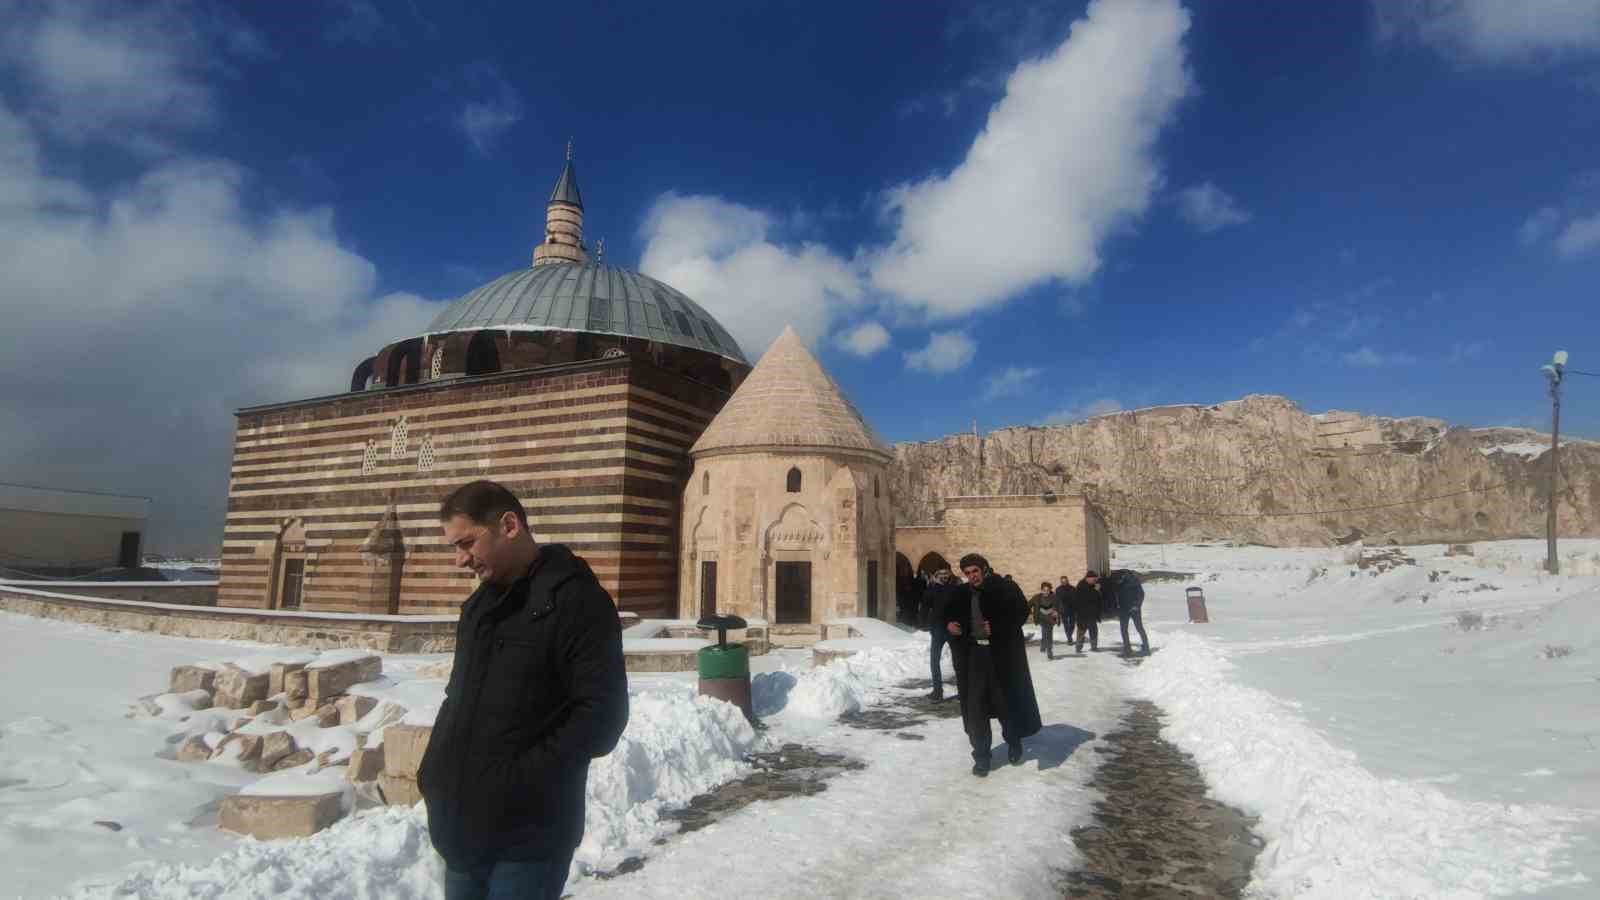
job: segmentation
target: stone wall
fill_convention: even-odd
[[[7,587],[56,593],[66,593],[77,596],[140,602],[194,606],[215,606],[219,582],[81,582],[0,580],[0,588]]]
[[[156,605],[31,590],[0,585],[0,610],[43,618],[82,623],[118,630],[136,631],[215,640],[244,640],[324,649],[359,648],[395,652],[448,652],[454,649],[455,620],[448,617],[373,617]]]
[[[1548,436],[1520,429],[1470,429],[1422,418],[1393,419],[1342,412],[1309,415],[1283,397],[1260,395],[1211,406],[1173,406],[1105,415],[1067,426],[1005,428],[978,438],[965,433],[936,441],[898,444],[892,472],[897,518],[903,524],[937,524],[948,496],[1051,492],[1085,494],[1104,510],[1114,539],[1130,542],[1224,539],[1280,546],[1315,545],[1359,537],[1371,542],[1448,542],[1544,536]],[[1600,442],[1563,442],[1558,512],[1563,536],[1600,536]]]
[[[540,541],[565,543],[586,559],[623,610],[669,617],[677,606],[679,505],[688,468],[687,450],[727,398],[727,392],[666,372],[645,359],[624,357],[354,393],[239,411],[222,554],[219,606],[269,609],[279,604],[289,560],[304,566],[303,609],[325,612],[423,614],[452,613],[475,586],[470,574],[457,569],[437,523],[438,502],[452,489],[475,478],[497,479],[519,494]]]
[[[896,531],[897,551],[915,568],[929,551],[940,554],[954,570],[961,556],[972,551],[984,555],[996,572],[1010,575],[1030,596],[1044,580],[1054,585],[1062,574],[1077,580],[1089,569],[1105,570],[1110,560],[1109,537],[1102,514],[1080,496],[1036,495],[946,497],[941,526],[904,527]]]

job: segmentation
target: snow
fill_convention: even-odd
[[[264,777],[241,790],[240,794],[250,796],[279,797],[304,797],[338,793],[347,805],[352,802],[353,787],[346,777],[345,767],[331,767],[315,772],[304,772],[297,768],[274,773]]]
[[[624,652],[647,652],[651,651],[664,652],[671,651],[678,652],[698,650],[714,644],[701,639],[683,638],[624,638],[623,643]]]
[[[1504,453],[1521,457],[1527,459],[1535,459],[1550,450],[1550,443],[1524,442],[1516,442],[1493,446],[1477,448],[1477,452],[1485,456],[1491,456],[1497,453]]]
[[[1133,668],[1105,653],[1049,662],[1028,653],[1047,728],[1029,742],[1026,762],[975,782],[958,719],[927,720],[889,732],[848,727],[837,718],[925,688],[901,688],[927,676],[927,636],[844,621],[866,637],[824,643],[860,649],[856,655],[816,668],[807,649],[752,657],[753,698],[766,730],[754,731],[730,705],[695,695],[693,672],[630,675],[631,722],[615,752],[591,765],[586,831],[567,888],[580,898],[718,896],[1059,896],[1057,872],[1076,864],[1071,832],[1089,819],[1099,737],[1113,730],[1128,698],[1151,698],[1166,715],[1165,736],[1194,757],[1214,796],[1254,815],[1265,844],[1247,894],[1254,897],[1592,897],[1600,867],[1600,735],[1593,696],[1600,669],[1600,541],[1562,541],[1563,576],[1542,573],[1543,541],[1475,543],[1475,556],[1446,557],[1444,545],[1402,548],[1419,563],[1378,574],[1355,568],[1350,548],[1292,550],[1218,545],[1116,547],[1116,565],[1195,572],[1193,581],[1147,583],[1146,621],[1156,652]],[[284,658],[293,648],[187,640],[0,615],[0,678],[32,688],[0,695],[0,858],[7,861],[7,894],[141,897],[440,897],[440,866],[428,842],[424,808],[362,810],[308,840],[259,842],[215,829],[217,801],[249,785],[256,793],[329,787],[344,769],[303,767],[263,778],[223,762],[179,764],[170,755],[189,733],[217,742],[239,713],[192,709],[193,697],[157,695],[158,715],[124,716],[139,694],[164,687],[168,667],[198,659]],[[814,795],[756,802],[699,831],[680,835],[663,813],[749,770],[747,755],[793,742],[867,762]],[[349,748],[360,733],[373,745],[395,719],[431,723],[445,683],[418,673],[443,655],[384,655],[384,678],[356,689],[381,703],[357,725],[324,729],[260,717],[249,729],[286,730],[319,748]],[[1212,624],[1187,625],[1183,589],[1203,584]],[[643,856],[641,870],[602,881],[591,874]],[[1116,621],[1102,625],[1103,646],[1117,646]]]
[[[340,649],[325,651],[319,654],[307,664],[306,669],[322,669],[379,655],[370,650],[362,649]]]

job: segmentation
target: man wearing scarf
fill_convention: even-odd
[[[1042,722],[1027,662],[1022,627],[1028,606],[1020,588],[994,573],[985,559],[976,553],[961,558],[959,567],[971,590],[966,594],[967,603],[950,603],[945,612],[945,630],[951,637],[950,645],[956,670],[963,723],[972,747],[974,776],[985,777],[990,770],[992,734],[990,719],[999,718],[1012,765],[1022,762],[1023,739],[1040,731]]]

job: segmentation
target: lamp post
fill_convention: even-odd
[[[1556,502],[1559,474],[1560,388],[1569,353],[1563,350],[1555,353],[1551,363],[1540,368],[1550,383],[1550,393],[1552,401],[1552,442],[1550,454],[1550,468],[1547,487],[1547,571],[1553,574],[1559,574],[1559,561],[1557,545],[1557,519]]]

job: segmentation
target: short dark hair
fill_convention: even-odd
[[[441,502],[439,516],[441,522],[446,522],[458,515],[464,515],[477,524],[487,526],[495,523],[507,512],[513,512],[523,527],[527,529],[527,517],[524,507],[515,495],[501,484],[490,480],[477,480],[463,485],[452,492]]]
[[[969,567],[976,567],[985,572],[990,571],[990,566],[987,560],[981,555],[974,553],[970,553],[963,556],[959,561],[958,567],[963,570]]]

